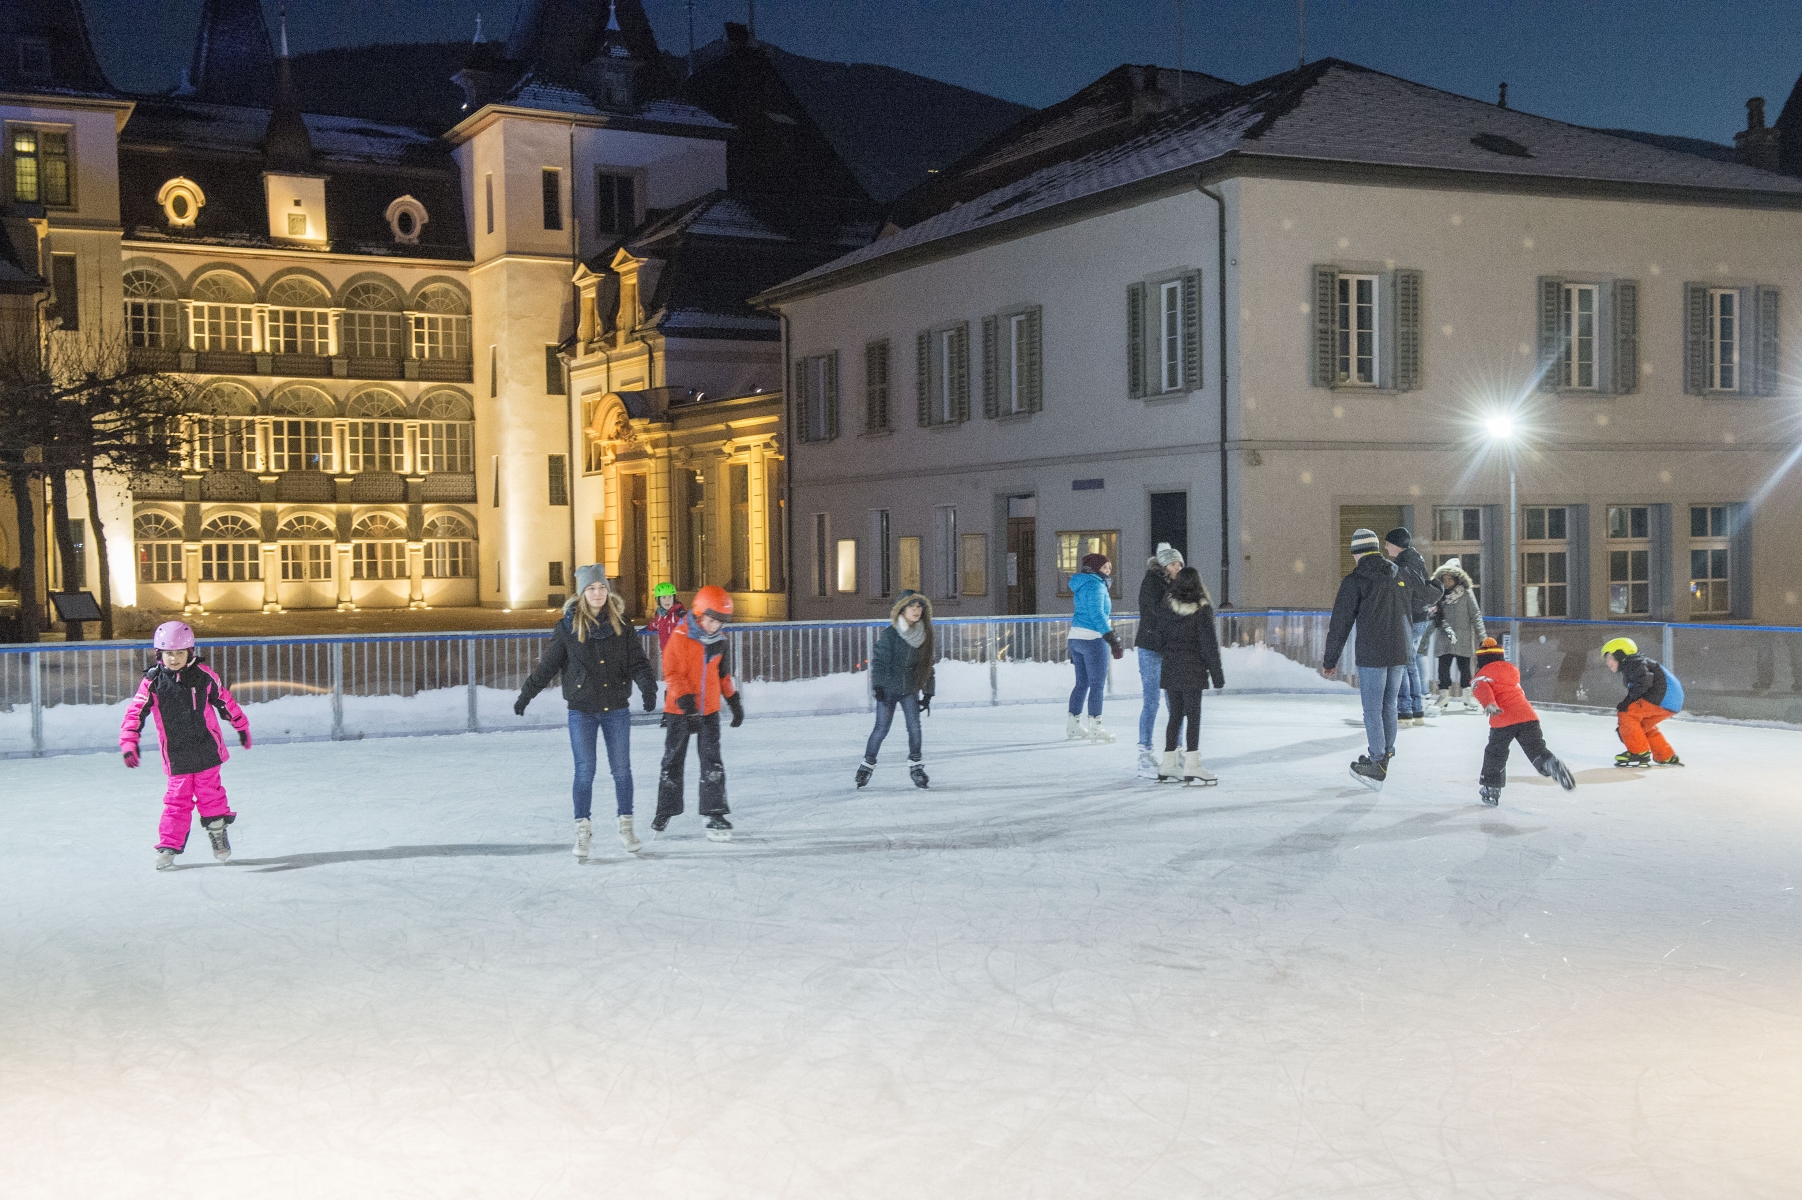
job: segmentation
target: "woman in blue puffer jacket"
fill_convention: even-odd
[[[1115,739],[1100,724],[1109,651],[1116,660],[1124,653],[1111,626],[1111,598],[1108,590],[1112,566],[1105,555],[1091,552],[1081,560],[1081,570],[1069,580],[1075,606],[1068,638],[1069,655],[1075,670],[1076,682],[1070,698],[1066,733],[1068,739],[1086,739],[1097,742],[1111,742]],[[1085,696],[1088,716],[1082,716]]]

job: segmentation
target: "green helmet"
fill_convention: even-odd
[[[657,584],[653,589],[653,593],[654,597],[675,596],[677,593],[677,589],[674,584],[666,581]]]

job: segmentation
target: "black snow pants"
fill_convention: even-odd
[[[1538,719],[1499,727],[1492,727],[1484,755],[1480,785],[1499,788],[1505,786],[1507,765],[1512,741],[1518,741],[1523,751],[1541,775],[1549,774],[1546,765],[1553,757],[1547,746]]]
[[[1202,698],[1202,691],[1181,692],[1166,690],[1169,714],[1166,726],[1164,748],[1167,753],[1178,750],[1178,739],[1187,721],[1185,748],[1190,751],[1197,751],[1199,747],[1199,723]]]
[[[721,755],[721,734],[719,713],[698,717],[698,755],[701,771],[699,787],[699,811],[703,816],[724,815],[729,812],[726,795],[726,780]],[[668,724],[665,750],[659,779],[657,811],[658,818],[670,817],[684,812],[685,765],[691,732],[689,718],[679,714],[671,714]]]

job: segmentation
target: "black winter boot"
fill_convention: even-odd
[[[867,785],[871,778],[876,764],[872,761],[865,759],[857,768],[854,776],[856,787],[861,789]]]
[[[929,788],[929,778],[923,768],[923,764],[916,760],[910,763],[910,776],[916,788],[925,789]]]

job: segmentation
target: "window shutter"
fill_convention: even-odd
[[[808,420],[807,381],[807,360],[803,358],[793,363],[794,382],[793,397],[795,436],[797,441],[805,442],[810,440],[810,424]]]
[[[884,339],[866,344],[866,431],[872,432],[888,428],[889,342]]]
[[[1730,581],[1729,586],[1730,616],[1740,619],[1751,619],[1753,614],[1752,571],[1752,506],[1745,503],[1728,505],[1730,543],[1729,562]]]
[[[982,326],[983,379],[983,413],[986,418],[996,418],[999,414],[999,398],[1000,384],[999,373],[998,318],[993,315],[983,317]]]
[[[1564,285],[1561,279],[1549,277],[1538,277],[1538,390],[1556,392],[1562,385],[1560,362],[1563,351],[1561,312]]]
[[[1026,345],[1023,355],[1022,367],[1025,378],[1023,386],[1028,412],[1042,411],[1042,307],[1035,306],[1026,313]]]
[[[838,437],[839,424],[838,353],[835,349],[825,356],[824,373],[824,394],[823,398],[825,421],[825,434],[827,441]]]
[[[1319,387],[1332,387],[1335,381],[1334,324],[1337,269],[1329,266],[1314,266],[1313,271],[1314,342],[1313,347],[1313,385]]]
[[[1422,276],[1419,270],[1396,270],[1394,274],[1394,303],[1392,313],[1394,327],[1392,373],[1392,387],[1398,391],[1417,390],[1421,385]]]
[[[922,331],[917,336],[917,362],[916,385],[918,412],[918,424],[923,427],[931,425],[929,402],[930,372],[931,368],[930,349],[930,332]]]
[[[1630,280],[1615,280],[1613,286],[1612,308],[1614,349],[1612,367],[1612,391],[1616,394],[1631,394],[1637,391],[1639,367],[1637,325],[1637,282]]]
[[[1129,285],[1127,300],[1127,324],[1128,390],[1130,398],[1142,398],[1145,394],[1145,315],[1146,287],[1142,282]]]
[[[1182,360],[1183,382],[1185,390],[1199,390],[1202,386],[1202,307],[1200,302],[1201,284],[1201,271],[1191,271],[1184,274],[1181,281],[1182,312]]]
[[[1689,394],[1702,395],[1707,391],[1707,320],[1708,304],[1707,285],[1699,283],[1685,283],[1684,288],[1684,391]]]
[[[1745,287],[1736,290],[1738,319],[1736,330],[1738,342],[1738,367],[1734,392],[1739,395],[1749,397],[1757,394],[1757,368],[1756,287]]]
[[[1756,352],[1757,394],[1765,396],[1777,395],[1779,382],[1779,290],[1776,286],[1762,285],[1756,289],[1755,326]]]
[[[970,326],[965,321],[955,328],[954,345],[956,364],[947,364],[948,369],[952,370],[953,388],[956,407],[955,420],[960,423],[967,422],[970,416],[970,381],[968,335]]]

